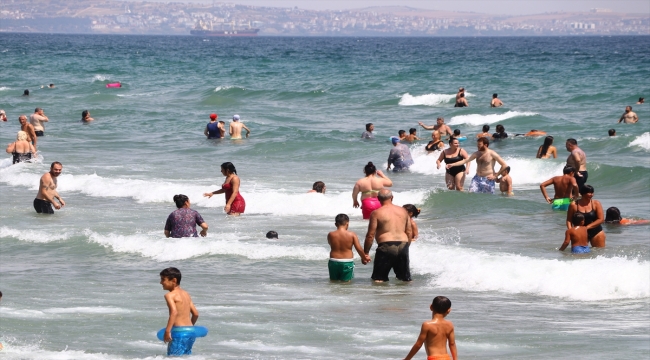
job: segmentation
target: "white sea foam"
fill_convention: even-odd
[[[101,82],[109,80],[111,78],[107,75],[98,74],[93,77],[92,82],[99,81]]]
[[[431,244],[425,240],[413,243],[410,251],[412,269],[415,273],[433,276],[429,285],[439,288],[450,288],[468,291],[494,291],[517,294],[531,294],[563,298],[580,301],[592,301],[618,299],[638,299],[650,297],[650,262],[622,257],[607,258],[602,256],[591,258],[561,260],[541,259],[512,254],[494,253],[455,246]]]
[[[67,350],[67,345],[64,350],[58,351],[52,351],[41,349],[39,345],[22,345],[10,343],[5,341],[3,344],[4,348],[0,353],[3,360],[35,359],[44,360],[116,360],[127,359],[127,358],[113,354],[97,353],[87,353],[83,351],[75,350]],[[128,359],[136,359],[145,360],[163,359],[163,356],[150,356],[148,357],[138,358],[128,357]],[[192,355],[192,359],[202,360],[207,358],[202,356]],[[161,355],[165,352],[162,346]]]
[[[537,113],[529,112],[508,111],[508,112],[501,114],[494,114],[484,115],[476,114],[460,115],[452,117],[447,125],[458,125],[465,124],[475,126],[490,124],[506,120],[511,118],[518,117],[531,116],[538,115]]]
[[[69,238],[73,235],[67,232],[63,233],[42,231],[36,230],[20,230],[9,228],[3,225],[0,229],[0,238],[11,237],[19,240],[24,241],[39,243],[46,243],[56,241],[64,240]]]
[[[650,132],[646,132],[641,135],[635,138],[629,145],[629,147],[638,146],[646,150],[650,150]]]
[[[451,103],[455,101],[456,94],[436,94],[434,93],[416,96],[411,95],[408,93],[406,93],[400,97],[399,105],[406,106],[415,106],[417,105],[434,106]],[[466,92],[466,97],[470,97],[474,95]]]
[[[217,86],[214,90],[214,92],[219,92],[219,91],[231,89],[236,87],[237,86],[229,85],[225,85],[221,86]]]
[[[258,340],[246,341],[244,342],[240,341],[230,340],[228,341],[222,341],[218,343],[218,345],[230,347],[247,351],[269,352],[275,354],[288,352],[310,354],[325,353],[323,349],[315,347],[305,346],[276,345],[266,344]]]
[[[0,91],[4,91],[9,90],[11,89],[8,87],[0,86]]]

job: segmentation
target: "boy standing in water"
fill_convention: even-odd
[[[371,258],[365,254],[355,233],[347,230],[349,225],[349,217],[345,214],[338,214],[335,219],[335,225],[338,230],[328,233],[327,239],[331,248],[330,257],[328,264],[330,279],[334,281],[338,280],[348,282],[354,277],[354,262],[352,250],[353,245],[364,262],[365,263],[370,262]]]
[[[496,182],[499,183],[500,190],[502,195],[507,196],[513,196],[514,194],[512,188],[512,178],[509,176],[510,168],[508,165],[504,170],[504,171],[503,175],[499,178],[496,179]]]
[[[573,227],[565,231],[565,239],[559,250],[563,252],[570,243],[571,245],[571,253],[576,254],[582,254],[590,252],[587,228],[584,225],[584,214],[577,212],[573,214],[572,223]]]
[[[447,298],[443,296],[438,296],[434,298],[430,308],[433,313],[431,321],[427,321],[422,324],[420,335],[409,353],[404,360],[412,359],[424,343],[426,347],[427,360],[451,360],[447,352],[447,342],[449,343],[449,347],[453,360],[457,360],[457,351],[455,341],[454,327],[452,323],[444,318],[451,312],[451,301]]]
[[[181,273],[177,268],[170,267],[160,271],[161,284],[164,290],[170,291],[164,296],[169,310],[169,317],[164,336],[164,340],[168,345],[167,355],[171,356],[190,355],[195,339],[194,337],[186,337],[175,339],[172,338],[171,331],[173,327],[182,326],[193,326],[197,321],[199,314],[193,303],[189,294],[180,287]]]

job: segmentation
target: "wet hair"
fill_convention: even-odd
[[[584,185],[579,190],[579,192],[582,196],[583,195],[590,193],[594,193],[594,188],[590,185],[586,185],[588,184]]]
[[[505,131],[505,129],[503,125],[497,125],[496,128],[497,133],[500,133]]]
[[[54,87],[54,85],[55,84],[51,83],[50,82],[49,87]]]
[[[457,135],[458,137],[461,133],[460,129],[454,129],[453,131],[453,135],[457,137]]]
[[[404,130],[399,130],[398,133],[399,136],[401,136],[407,132]]]
[[[84,119],[89,115],[89,111],[88,110],[84,110],[82,113],[82,120],[86,120]]]
[[[610,136],[614,136],[616,134],[616,130],[614,129],[609,129],[608,131],[608,135]]]
[[[465,90],[464,87],[460,87],[459,89],[459,93],[460,92]]]
[[[170,267],[161,271],[160,274],[161,277],[164,277],[169,280],[176,279],[177,281],[177,285],[180,285],[181,281],[181,274],[180,270],[174,267]]]
[[[508,166],[505,168],[504,169],[505,174],[509,174],[511,169],[510,166]]]
[[[492,98],[497,98],[498,96],[497,92],[496,94],[495,92],[492,96],[494,97]]]
[[[583,214],[579,212],[575,212],[572,218],[572,224],[575,226],[577,226],[584,222],[585,219]]]
[[[409,134],[415,134],[417,131],[417,129],[415,128],[410,128],[409,130]]]
[[[639,102],[645,101],[644,100],[644,98],[642,97],[640,97],[638,101]]]
[[[619,223],[622,219],[621,215],[620,214],[620,210],[616,207],[611,207],[606,210],[605,217],[605,222],[615,223]]]
[[[462,93],[461,91],[460,97],[462,98],[466,97],[465,96],[464,90]]]
[[[53,169],[54,165],[58,165],[62,166],[62,163],[58,162],[59,161],[55,161],[51,163],[51,165],[50,169]]]
[[[345,214],[338,214],[335,218],[335,223],[337,226],[341,226],[346,224],[349,223],[349,217]]]
[[[271,239],[278,239],[278,233],[275,231],[270,231],[266,233],[266,238]]]
[[[545,139],[540,152],[539,158],[541,158],[546,155],[549,148],[552,144],[554,139],[553,136],[547,136]]]
[[[225,162],[221,164],[221,168],[230,172],[234,174],[237,174],[235,166],[230,162]]]
[[[567,175],[573,173],[575,173],[575,169],[571,166],[565,166],[563,170],[563,174]]]
[[[374,124],[372,123],[368,123],[364,126],[366,127],[366,131],[370,131],[370,127]]]
[[[24,131],[18,131],[17,134],[17,138],[15,138],[19,141],[28,139],[27,138],[27,133]]]
[[[481,142],[482,143],[486,146],[489,146],[489,139],[486,137],[480,137],[477,141],[477,142]]]
[[[25,89],[23,93],[23,96],[28,96],[30,93],[28,89]]]
[[[451,302],[447,297],[441,296],[437,296],[433,299],[432,304],[432,306],[434,313],[443,314],[447,312],[451,307]]]
[[[484,125],[482,128],[483,132],[488,132],[490,130],[490,126],[488,125]]]
[[[577,146],[578,144],[577,140],[572,138],[570,138],[566,140],[567,143]]]
[[[414,205],[410,204],[406,204],[406,205],[401,206],[408,211],[407,212],[411,213],[412,215],[412,217],[417,218],[417,217],[420,213],[420,209],[416,208]]]
[[[372,162],[368,162],[368,163],[364,168],[364,172],[366,175],[367,176],[376,173],[376,171],[377,171],[375,166]]]
[[[42,108],[38,107],[36,109],[35,107],[35,112],[38,112],[44,110]]]
[[[313,184],[312,189],[316,191],[318,193],[323,193],[323,191],[325,187],[325,183],[321,181],[318,181]]]
[[[377,197],[380,202],[388,200],[393,196],[392,191],[391,191],[387,189],[384,189],[379,192]]]
[[[452,136],[452,138],[451,136],[448,142],[450,145],[452,144],[454,140],[458,140],[458,138]]]
[[[178,209],[182,208],[189,199],[186,195],[180,194],[176,194],[178,195],[174,195],[173,199]]]

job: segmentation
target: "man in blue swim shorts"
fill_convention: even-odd
[[[457,166],[463,165],[473,160],[476,160],[477,166],[477,170],[476,174],[473,178],[469,188],[469,192],[476,193],[484,193],[495,194],[495,179],[502,174],[508,166],[506,162],[494,151],[489,148],[489,140],[485,137],[481,137],[477,139],[477,145],[478,151],[475,152],[466,159],[450,164],[445,165],[447,169]],[[501,165],[500,169],[497,173],[494,168],[497,162]]]

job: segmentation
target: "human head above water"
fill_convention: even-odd
[[[563,170],[563,174],[567,175],[576,173],[575,172],[575,169],[571,166],[565,166]]]
[[[219,116],[215,113],[211,113],[213,114],[209,114],[211,115],[209,116],[211,120],[216,120],[218,117]]]
[[[398,134],[401,138],[406,132],[405,130],[399,130],[398,133]]]
[[[477,143],[482,143],[485,147],[489,147],[489,139],[486,137],[479,137],[481,138],[477,139]]]
[[[579,191],[581,195],[589,194],[593,194],[595,190],[594,189],[591,185],[587,185],[587,184],[583,186]]]
[[[365,125],[366,131],[372,131],[371,128],[373,127],[373,123],[368,123]]]
[[[585,219],[583,214],[579,212],[575,212],[572,218],[572,224],[575,226],[579,226],[583,224]]]
[[[314,190],[318,193],[324,193],[325,191],[325,183],[321,181],[318,181],[314,183],[312,187],[312,190]]]
[[[178,195],[174,195],[173,199],[178,209],[182,208],[189,199],[186,195],[180,194],[176,194]]]
[[[483,132],[488,132],[490,130],[490,126],[488,125],[484,125],[482,128]]]
[[[235,114],[232,119],[234,122],[235,120],[235,122],[240,120],[240,116],[236,114]]]
[[[499,96],[497,95],[499,94],[495,93],[492,95],[493,99],[495,99]]]
[[[161,271],[160,274],[161,278],[166,278],[167,280],[171,280],[176,279],[177,281],[177,285],[180,285],[181,279],[181,274],[180,270],[174,267],[170,267]]]
[[[454,129],[453,131],[453,135],[454,137],[458,137],[462,134],[461,133],[460,129]]]
[[[335,218],[335,222],[336,226],[343,226],[349,223],[349,217],[345,214],[338,214]]]
[[[27,133],[24,131],[18,131],[17,136],[16,140],[21,141],[27,140]]]
[[[496,126],[496,129],[497,133],[501,133],[505,131],[505,130],[504,126],[499,124],[499,125]]]
[[[27,89],[25,89],[23,93],[23,96],[29,96],[30,94],[29,90]]]
[[[510,166],[508,166],[504,168],[503,173],[507,175],[508,174],[509,174],[511,170]]]
[[[611,207],[606,210],[605,218],[605,222],[615,222],[615,223],[619,222],[623,219],[622,218],[620,214],[620,210],[616,207]]]
[[[275,231],[270,231],[266,233],[266,238],[271,239],[278,239],[278,233]]]
[[[417,218],[420,213],[420,209],[416,208],[414,205],[410,204],[405,204],[407,205],[403,205],[402,207],[407,210],[408,214],[409,212],[413,218]]]
[[[233,174],[237,174],[235,166],[230,162],[225,162],[221,164],[221,169],[225,171],[225,172],[229,172]]]
[[[436,296],[433,300],[431,306],[432,309],[434,313],[441,314],[446,314],[447,312],[451,307],[451,302],[447,297],[441,296]]]
[[[83,110],[82,113],[82,120],[83,120],[89,115],[89,111],[87,110]]]
[[[393,196],[392,191],[391,191],[387,189],[383,189],[379,191],[378,195],[378,199],[381,203],[382,202],[392,199]]]
[[[410,128],[409,130],[409,134],[416,134],[417,130],[416,128]]]
[[[616,130],[614,129],[609,129],[608,131],[608,135],[611,136],[615,136],[616,134]]]
[[[367,177],[368,176],[376,173],[376,171],[377,171],[375,166],[372,162],[368,162],[366,166],[365,164],[364,171]]]
[[[568,147],[569,145],[573,147],[573,146],[577,146],[578,144],[577,140],[572,138],[570,138],[566,140],[566,143]]]

